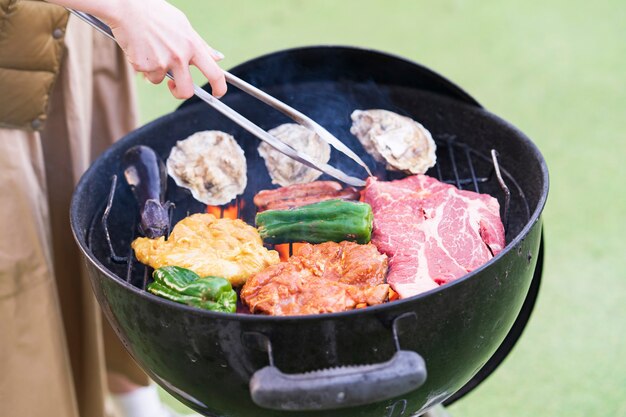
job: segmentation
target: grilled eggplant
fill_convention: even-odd
[[[151,239],[165,235],[169,228],[169,222],[168,203],[165,203],[165,195],[167,183],[167,176],[165,166],[154,150],[147,146],[139,145],[128,149],[123,157],[122,164],[126,181],[129,185],[139,206],[140,214],[140,233]]]

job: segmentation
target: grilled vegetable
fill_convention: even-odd
[[[165,235],[169,227],[168,203],[164,203],[167,180],[167,176],[163,162],[151,148],[141,145],[129,148],[124,154],[122,164],[124,171],[124,176],[132,191],[138,203],[140,212],[140,233],[149,238],[155,238]]]
[[[331,241],[337,242],[346,241],[353,241],[363,244],[370,242],[372,228],[373,214],[370,206],[364,203],[338,200],[330,200],[287,210],[268,210],[256,215],[256,224],[260,235],[266,243],[283,243],[300,242],[319,243]]]
[[[148,285],[148,290],[153,293],[160,296],[177,302],[210,310],[235,313],[236,309],[237,296],[229,281],[223,278],[211,276],[205,277],[201,277],[194,272],[185,268],[174,266],[167,266],[155,270],[153,274],[154,282]]]

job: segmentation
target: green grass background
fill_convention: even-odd
[[[524,335],[508,358],[484,384],[449,409],[454,416],[626,416],[626,201],[626,0],[482,1],[447,0],[431,1],[246,0],[234,1],[191,0],[171,2],[187,13],[194,26],[211,45],[225,54],[224,69],[261,54],[289,47],[316,44],[341,44],[365,46],[391,52],[416,60],[455,81],[491,111],[513,123],[533,139],[546,158],[551,176],[551,187],[544,218],[546,237],[546,259],[539,301]],[[154,86],[138,78],[143,123],[173,110],[179,103],[169,95],[166,85]]]

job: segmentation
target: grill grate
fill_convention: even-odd
[[[490,155],[481,154],[457,140],[456,135],[441,135],[434,137],[437,144],[437,165],[427,173],[443,182],[455,185],[457,188],[490,194],[500,200],[501,214],[508,242],[512,233],[518,233],[509,229],[509,219],[511,200],[515,202],[515,215],[523,217],[516,223],[525,224],[530,217],[530,209],[521,189],[515,180],[499,163],[497,151],[491,150]],[[92,220],[87,239],[90,248],[101,261],[120,278],[144,291],[150,280],[152,269],[138,262],[134,256],[130,244],[137,236],[137,215],[132,223],[131,231],[124,232],[125,236],[116,236],[112,239],[111,230],[119,230],[112,214],[116,208],[120,209],[127,204],[134,205],[127,198],[116,205],[116,194],[121,194],[116,175],[112,177],[110,192],[99,217],[95,216]],[[247,206],[245,198],[237,197],[234,204],[224,205],[212,210],[213,214],[221,218],[225,216],[227,208],[235,207],[237,219],[244,217],[243,205]],[[400,179],[403,175],[399,173],[388,173],[389,179]],[[179,202],[180,209],[184,209],[184,214],[188,215],[199,210],[191,211]],[[293,244],[288,244],[289,257],[293,254]],[[118,256],[119,251],[127,252],[127,256]],[[512,194],[507,183],[513,187],[514,192]],[[170,208],[170,221],[173,217],[173,212]],[[104,240],[106,245],[95,243]],[[188,200],[194,200],[189,195]],[[267,245],[270,249],[273,245]]]

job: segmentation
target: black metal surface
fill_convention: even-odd
[[[233,68],[229,72],[264,90],[269,88],[278,87],[289,92],[289,88],[307,82],[316,81],[340,82],[344,80],[368,84],[375,92],[379,85],[392,85],[425,91],[446,96],[467,104],[480,107],[479,103],[466,92],[446,78],[419,64],[395,55],[356,47],[336,46],[311,46],[282,50],[252,59]],[[182,104],[180,108],[199,103],[200,99],[194,97]],[[203,87],[209,91],[209,86]]]
[[[542,231],[535,270],[527,295],[519,314],[504,340],[500,346],[483,367],[460,389],[444,402],[446,406],[450,405],[464,397],[477,387],[493,373],[509,354],[525,329],[536,302],[540,286],[544,257],[545,245]]]
[[[219,129],[235,135],[246,155],[250,181],[242,201],[249,202],[255,193],[269,185],[270,179],[256,150],[257,141],[200,103],[190,104],[128,135],[102,155],[83,177],[74,196],[71,216],[75,236],[85,255],[93,288],[100,303],[126,347],[148,373],[178,399],[205,415],[249,416],[302,415],[297,413],[264,410],[253,403],[247,388],[252,373],[267,365],[267,354],[244,341],[243,334],[262,333],[272,342],[276,367],[286,373],[298,373],[329,367],[375,363],[389,360],[395,351],[390,324],[403,313],[416,314],[417,328],[406,330],[401,338],[402,349],[414,351],[424,358],[430,375],[423,386],[401,397],[337,411],[315,412],[315,416],[380,416],[400,408],[410,416],[449,398],[477,373],[502,344],[519,314],[534,275],[540,244],[541,224],[540,215],[548,192],[547,170],[541,154],[521,132],[483,109],[454,89],[449,97],[404,84],[430,85],[433,75],[419,66],[397,78],[376,73],[371,80],[363,79],[362,59],[371,62],[369,71],[384,71],[378,63],[397,59],[370,51],[323,48],[282,52],[239,67],[239,75],[246,79],[246,71],[267,80],[293,54],[302,60],[302,54],[359,55],[361,60],[310,61],[306,81],[264,87],[269,93],[312,116],[353,149],[362,149],[349,130],[349,115],[355,108],[383,108],[413,117],[429,128],[439,144],[438,164],[431,174],[471,189],[475,187],[498,198],[502,206],[505,198],[493,173],[490,150],[498,150],[503,176],[511,191],[506,249],[490,262],[461,279],[419,296],[357,311],[295,318],[221,314],[199,310],[160,299],[141,290],[147,277],[146,268],[131,264],[130,284],[125,281],[127,266],[112,263],[102,228],[92,227],[103,213],[112,175],[119,174],[120,159],[125,150],[136,144],[150,144],[164,159],[175,142],[201,129]],[[132,194],[120,184],[109,217],[113,246],[118,253],[125,253],[133,237],[135,215]],[[234,90],[223,100],[266,129],[285,122],[284,117]],[[173,185],[166,198],[176,204],[173,221],[206,208]],[[358,168],[334,154],[331,163],[351,174],[357,174]],[[367,155],[363,155],[380,179],[399,176],[386,172]],[[251,203],[238,208],[242,217],[250,222],[255,212]],[[330,80],[327,61],[340,66],[331,73],[342,72],[342,77]],[[315,80],[316,70],[323,76]],[[361,75],[351,79],[352,71]]]

